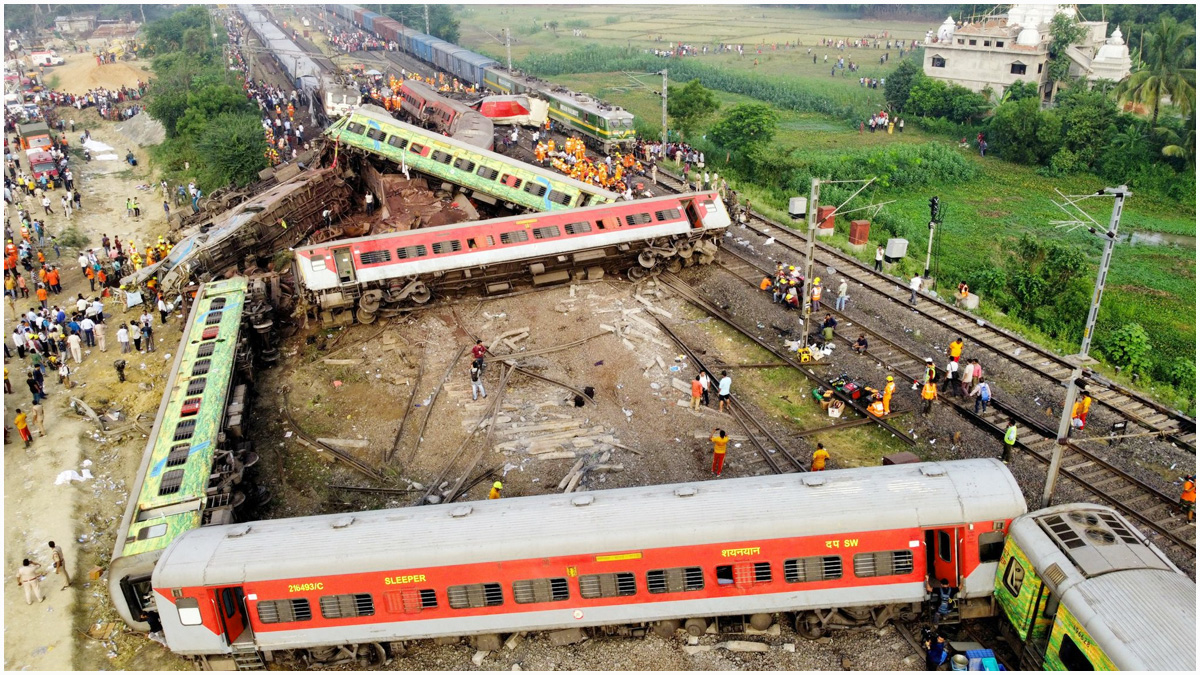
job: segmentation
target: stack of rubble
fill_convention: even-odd
[[[389,216],[372,227],[372,234],[377,234],[451,224],[478,219],[478,214],[462,194],[453,199],[441,198],[430,189],[424,178],[405,179],[401,174],[386,174],[380,177],[384,192],[383,202]]]

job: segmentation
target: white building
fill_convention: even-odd
[[[1035,82],[1044,96],[1048,98],[1054,84],[1048,81],[1050,22],[1056,14],[1077,15],[1073,6],[1048,4],[1012,5],[1007,14],[992,15],[976,22],[959,25],[950,17],[926,39],[924,71],[927,76],[963,86],[978,92],[990,87],[997,96],[1016,81]],[[1071,61],[1070,76],[1119,81],[1129,75],[1131,64],[1128,49],[1118,28],[1107,40],[1107,22],[1080,21],[1086,32],[1082,41],[1068,49],[1067,56]]]

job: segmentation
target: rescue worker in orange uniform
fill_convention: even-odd
[[[963,347],[963,340],[960,336],[958,339],[950,343],[948,351],[949,355],[953,361],[958,362],[961,356]]]
[[[760,290],[765,291],[771,289],[772,285],[772,281],[770,277],[764,277],[760,283]]]
[[[887,376],[887,383],[883,392],[882,404],[884,411],[884,415],[890,415],[890,403],[896,389],[896,385],[892,376]]]
[[[499,499],[501,496],[501,491],[503,487],[502,483],[499,481],[495,481],[488,495],[489,500],[495,499]]]
[[[931,381],[926,383],[922,386],[921,395],[924,402],[922,413],[924,415],[928,415],[932,408],[933,403],[937,398],[937,387],[935,382]]]
[[[1195,518],[1196,491],[1195,486],[1195,475],[1189,475],[1184,478],[1183,488],[1180,499],[1180,505],[1188,523],[1194,522]]]
[[[817,450],[813,453],[811,465],[811,472],[824,471],[826,467],[826,463],[830,456],[828,452],[821,443],[817,443]]]
[[[816,312],[820,311],[820,301],[822,292],[821,279],[816,277],[813,281],[813,285],[811,291],[811,311]]]

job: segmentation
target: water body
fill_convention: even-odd
[[[1195,249],[1197,245],[1197,237],[1193,235],[1188,235],[1134,230],[1126,233],[1122,233],[1119,237],[1119,243],[1126,244],[1139,244],[1160,246],[1175,245],[1186,248]]]

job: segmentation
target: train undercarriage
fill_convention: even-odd
[[[388,318],[427,304],[436,297],[454,297],[470,292],[498,295],[515,291],[520,287],[542,287],[560,283],[599,280],[607,273],[620,273],[632,282],[665,271],[677,272],[685,267],[712,263],[719,247],[720,235],[696,233],[613,245],[551,256],[379,281],[361,282],[355,278],[346,248],[344,265],[338,248],[333,249],[342,282],[340,288],[308,293],[303,310],[314,312],[324,325],[343,325],[355,322],[369,324],[381,317]]]

